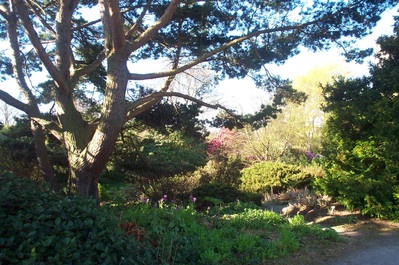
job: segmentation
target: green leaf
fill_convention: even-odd
[[[36,257],[36,249],[34,246],[31,251],[31,253],[32,257]]]

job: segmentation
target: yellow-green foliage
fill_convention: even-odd
[[[276,162],[263,162],[252,165],[251,167],[243,169],[241,172],[241,189],[245,191],[252,192],[265,193],[271,191],[280,191],[295,187],[298,188],[310,185],[315,176],[309,169],[301,166],[287,164]],[[313,171],[319,173],[319,171]]]

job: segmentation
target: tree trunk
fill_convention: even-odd
[[[127,57],[123,52],[116,52],[108,58],[108,71],[106,87],[106,92],[101,113],[101,117],[97,127],[93,134],[89,137],[80,133],[80,130],[76,129],[76,121],[74,124],[74,119],[64,119],[64,128],[70,128],[69,132],[63,133],[69,137],[63,137],[68,150],[68,157],[70,165],[70,192],[92,197],[98,200],[98,186],[99,176],[105,167],[112,153],[119,133],[125,121],[125,116],[126,112],[125,105],[125,95],[128,78],[128,71],[126,63]],[[84,146],[81,144],[85,142]]]
[[[31,129],[33,136],[33,140],[38,163],[42,174],[44,178],[56,192],[61,190],[61,186],[59,182],[56,178],[49,160],[48,154],[45,143],[45,136],[41,126],[32,120],[31,119],[30,125],[31,123]]]
[[[87,169],[83,168],[79,168],[74,170],[72,169],[70,172],[71,176],[70,181],[71,188],[73,192],[78,194],[88,196],[94,198],[99,204],[98,195],[98,191],[99,173],[91,172]]]

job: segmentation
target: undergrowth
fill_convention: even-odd
[[[154,207],[148,204],[134,204],[112,209],[116,215],[120,215],[122,220],[134,222],[146,231],[146,238],[157,250],[157,260],[162,264],[267,264],[270,260],[289,255],[304,246],[308,242],[326,244],[339,240],[338,234],[332,229],[323,229],[318,226],[308,226],[303,217],[298,215],[288,220],[273,212],[264,210],[252,203],[242,203],[238,201],[213,207],[201,212],[196,211],[194,202],[184,207],[173,204],[164,204],[160,207]]]
[[[62,197],[53,195],[45,188],[35,187],[34,183],[12,177],[0,176],[0,264],[185,264],[268,264],[270,260],[289,255],[306,247],[307,242],[321,244],[328,244],[339,239],[338,234],[333,230],[307,225],[302,216],[296,216],[291,219],[286,219],[275,213],[263,210],[253,203],[246,203],[238,201],[227,203],[220,202],[219,206],[212,206],[203,211],[196,210],[196,198],[190,198],[190,203],[183,205],[174,204],[165,196],[156,204],[133,203],[129,204],[111,203],[98,207],[93,201],[78,197]]]

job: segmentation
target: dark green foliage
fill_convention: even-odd
[[[349,208],[360,208],[363,213],[378,217],[398,219],[399,185],[399,148],[399,115],[399,85],[399,55],[398,51],[399,43],[399,36],[387,37],[379,39],[381,50],[378,55],[380,63],[372,68],[370,77],[351,80],[338,79],[335,83],[324,88],[327,103],[326,108],[331,115],[327,123],[324,140],[325,153],[327,161],[325,165],[327,177],[318,180],[317,185],[323,191],[333,196]]]
[[[123,220],[134,221],[140,227],[144,228],[146,232],[146,238],[151,242],[156,252],[156,256],[154,256],[154,264],[198,264],[199,256],[199,249],[197,248],[200,238],[195,233],[204,229],[199,222],[196,214],[193,208],[182,208],[175,205],[168,205],[166,201],[164,203],[160,203],[158,209],[145,204],[133,205],[122,208],[121,212]],[[117,212],[115,214],[121,214]]]
[[[133,127],[122,132],[120,139],[115,148],[113,156],[109,165],[114,170],[119,170],[128,171],[145,176],[157,175],[159,177],[169,176],[180,173],[190,171],[194,171],[196,167],[204,165],[207,157],[206,155],[205,146],[202,142],[190,137],[184,136],[178,132],[174,132],[164,135],[151,130],[145,130],[140,133],[139,129]]]
[[[166,177],[150,179],[146,178],[142,179],[138,179],[138,183],[141,185],[141,189],[144,194],[151,200],[156,200],[160,199],[163,195],[167,194],[171,198],[177,198],[181,200],[185,200],[188,198],[187,194],[189,194],[193,189],[199,185],[199,180],[196,176],[189,173],[184,174],[178,174],[170,177]]]
[[[298,52],[298,43],[314,50],[330,46],[330,40],[337,40],[344,36],[352,36],[358,38],[364,36],[379,19],[379,13],[395,1],[362,1],[348,8],[344,8],[346,3],[339,1],[335,2],[315,1],[312,6],[304,9],[302,1],[226,1],[222,3],[210,1],[203,2],[182,4],[174,15],[172,21],[160,31],[159,38],[173,47],[183,44],[183,49],[190,55],[198,56],[211,49],[229,41],[235,37],[240,37],[242,32],[255,32],[266,28],[271,29],[295,24],[282,14],[287,14],[293,10],[302,9],[299,13],[301,24],[314,20],[320,21],[306,28],[287,30],[283,32],[270,30],[267,34],[258,36],[255,42],[244,42],[226,49],[223,54],[216,55],[214,60],[208,61],[212,68],[224,76],[235,77],[244,77],[250,69],[259,70],[266,63],[280,62]],[[163,48],[162,43],[152,42],[141,51],[147,56],[151,53],[157,56],[174,57],[173,51]],[[157,17],[161,16],[166,7],[162,4],[153,6],[150,10]],[[327,18],[322,18],[328,14]]]
[[[165,194],[173,196],[177,194],[187,192],[193,188],[194,181],[191,180],[190,173],[207,163],[207,156],[204,143],[200,140],[176,131],[171,131],[167,130],[162,134],[156,130],[151,129],[141,124],[132,122],[121,134],[113,153],[111,160],[108,164],[107,178],[111,178],[119,176],[119,182],[123,182],[138,185],[143,193],[149,198],[157,200]]]
[[[205,165],[206,159],[205,144],[196,142],[192,139],[180,135],[180,133],[174,133],[167,136],[156,135],[145,138],[142,142],[142,149],[141,153],[147,158],[147,165],[143,165],[152,171],[161,175],[168,175],[195,170],[197,166]],[[141,165],[137,165],[138,168]]]
[[[37,187],[35,183],[27,180],[10,176],[2,175],[0,179],[0,261],[4,264],[150,264],[145,261],[146,256],[143,252],[144,248],[133,238],[125,237],[118,225],[118,219],[111,216],[105,211],[99,208],[93,200],[87,198],[73,197],[58,197],[52,194],[44,187]]]
[[[266,193],[272,191],[276,192],[290,189],[291,188],[302,188],[310,185],[313,180],[316,176],[308,168],[295,165],[291,165],[277,162],[261,162],[244,169],[241,171],[242,175],[241,180],[241,189],[247,191],[261,193]]]
[[[218,205],[232,202],[237,201],[248,202],[252,202],[260,206],[262,197],[260,194],[249,193],[240,191],[233,187],[220,183],[216,183],[212,184],[205,184],[198,187],[193,190],[192,193],[198,200],[197,207],[204,210],[207,206],[214,205]]]
[[[159,102],[149,110],[137,116],[135,120],[151,128],[156,130],[160,133],[165,135],[178,130],[183,135],[198,140],[203,140],[204,136],[206,136],[205,121],[199,119],[199,116],[202,112],[199,105],[195,104],[189,104],[175,103],[165,100]]]
[[[286,256],[298,250],[300,246],[315,242],[320,243],[338,240],[337,233],[314,226],[309,226],[299,217],[294,217],[290,223],[276,213],[265,211],[251,203],[235,202],[224,205],[216,218],[195,211],[194,204],[184,207],[164,201],[155,208],[147,204],[131,204],[99,208],[92,199],[74,197],[58,197],[50,192],[44,187],[39,187],[29,180],[2,175],[0,179],[0,263],[5,264],[174,264],[180,265],[199,264],[267,264],[273,259]],[[142,241],[138,242],[133,237],[126,237],[117,222],[134,224],[140,232]]]
[[[3,53],[0,53],[0,80],[4,80],[8,77],[7,76],[11,75],[12,71],[12,66],[9,58],[5,57],[3,57]],[[1,32],[5,32],[5,30],[3,31],[0,30]]]
[[[26,177],[40,181],[43,181],[38,165],[30,127],[30,121],[26,117],[16,118],[16,124],[12,126],[4,127],[0,130],[0,151],[2,155],[0,157],[0,166],[5,171],[11,172],[17,176],[22,177]],[[60,179],[63,179],[66,183],[66,168],[68,168],[65,150],[60,144],[60,142],[50,135],[46,137],[47,145],[46,145],[54,171]]]
[[[11,172],[20,177],[26,176],[36,180],[39,176],[34,147],[32,140],[32,135],[29,126],[29,122],[25,119],[16,119],[16,125],[11,127],[3,127],[0,131],[0,153],[1,151],[0,162],[1,168],[6,171]]]
[[[71,176],[78,176],[77,186],[89,183],[80,177],[95,174],[92,178],[95,183],[109,158],[110,152],[116,141],[116,137],[127,117],[132,118],[158,100],[161,96],[132,98],[124,98],[127,87],[136,81],[161,77],[170,78],[163,88],[159,87],[159,91],[170,91],[170,81],[185,70],[196,67],[217,72],[220,78],[229,77],[239,78],[260,73],[267,79],[274,79],[262,70],[265,64],[282,62],[299,51],[301,46],[316,50],[329,47],[334,42],[346,48],[350,42],[349,37],[359,38],[370,32],[384,10],[397,2],[393,0],[367,0],[354,2],[314,0],[311,5],[301,0],[285,1],[180,1],[171,14],[163,15],[171,1],[120,0],[113,5],[95,1],[72,2],[64,10],[62,3],[39,0],[34,3],[23,1],[14,3],[17,8],[11,7],[9,2],[2,0],[0,40],[9,42],[15,50],[6,53],[9,58],[0,60],[6,64],[0,71],[11,75],[8,61],[19,62],[14,72],[18,72],[17,82],[25,97],[23,101],[11,100],[6,93],[1,93],[1,98],[34,118],[46,131],[54,134],[69,150]],[[132,72],[130,76],[126,65],[144,60],[148,58],[171,62],[171,72],[153,69],[156,74],[143,75]],[[51,83],[44,81],[43,86],[31,79],[32,83],[23,84],[27,77],[42,72],[42,66],[49,74]],[[39,112],[39,102],[55,103],[58,120]],[[94,7],[85,12],[102,12],[102,21],[86,21],[83,7]],[[261,116],[270,111],[267,107],[260,111]],[[90,196],[96,196],[96,189],[91,189]],[[87,187],[76,187],[78,191],[88,190]],[[88,157],[86,152],[91,148],[95,149]],[[265,87],[275,91],[276,85]],[[63,133],[71,137],[60,137]],[[104,25],[100,22],[113,24]]]

